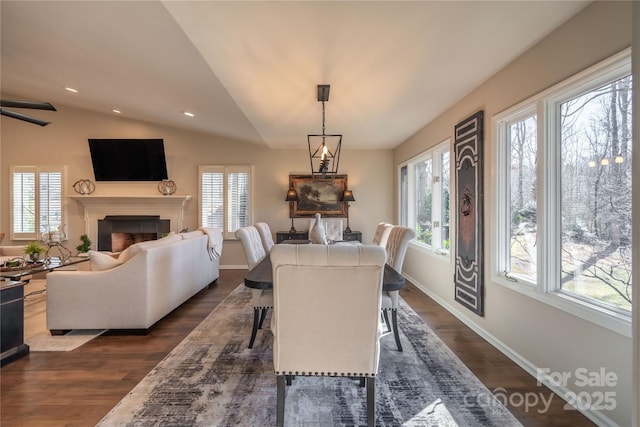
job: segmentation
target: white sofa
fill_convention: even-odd
[[[219,275],[219,258],[222,248],[222,237],[220,229],[204,229],[187,233],[175,234],[157,240],[138,243],[127,248],[115,259],[103,253],[90,252],[91,271],[55,271],[47,274],[47,328],[55,335],[71,329],[100,329],[133,330],[137,333],[146,333],[154,324],[195,294],[216,280]]]
[[[25,258],[26,256],[23,251],[23,250],[26,245],[21,246],[0,246],[0,263],[16,258]]]

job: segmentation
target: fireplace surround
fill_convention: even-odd
[[[169,230],[160,232],[179,231],[184,228],[183,221],[185,207],[192,197],[188,195],[155,196],[138,196],[130,195],[120,196],[94,195],[70,196],[70,200],[75,200],[83,207],[84,233],[94,242],[98,242],[98,221],[103,219],[107,216],[158,216],[161,220],[169,220]]]

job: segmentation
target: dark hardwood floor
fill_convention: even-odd
[[[0,425],[8,427],[21,426],[93,426],[114,406],[159,362],[211,312],[242,280],[246,270],[222,270],[217,283],[202,291],[165,318],[146,336],[124,335],[102,335],[73,351],[56,353],[34,352],[1,368]],[[421,292],[410,284],[400,294],[491,391],[501,387],[507,396],[543,394],[546,400],[552,391],[536,384],[535,379]],[[555,396],[548,411],[543,411],[543,404],[528,408],[510,405],[509,409],[526,426],[591,426],[595,425],[575,410],[563,410],[564,401]]]

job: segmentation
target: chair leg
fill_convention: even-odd
[[[403,351],[401,344],[398,330],[397,317],[397,309],[392,309],[392,316],[393,332],[397,346],[398,351],[401,352]]]
[[[367,423],[368,427],[375,427],[375,377],[366,377],[367,391]]]
[[[265,307],[261,309],[260,321],[259,322],[258,329],[261,329],[265,318],[268,310],[269,309]]]
[[[248,348],[252,348],[256,337],[259,321],[259,315],[260,309],[256,307],[254,307],[254,316],[253,323],[252,332],[249,345]]]
[[[285,375],[277,375],[277,404],[276,423],[277,427],[284,427],[284,415],[285,393]]]
[[[387,328],[387,332],[391,331],[391,327],[388,316],[387,310],[383,309],[382,311],[382,315]]]

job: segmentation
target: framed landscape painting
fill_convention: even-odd
[[[346,217],[346,211],[345,204],[341,200],[344,190],[347,189],[347,175],[337,175],[333,178],[314,178],[310,175],[290,175],[290,187],[296,191],[298,196],[298,202],[291,204],[291,217],[312,217],[319,212],[324,217]]]

